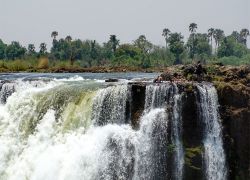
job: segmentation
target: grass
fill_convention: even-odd
[[[89,67],[86,65],[87,61],[75,61],[74,65],[71,65],[69,60],[51,60],[46,57],[37,58],[35,57],[26,57],[25,59],[9,60],[0,60],[0,72],[58,72],[75,72],[73,71],[82,72],[88,71],[91,72],[110,72],[131,71],[139,71],[137,72],[146,71],[164,71],[164,66],[162,67],[158,64],[152,63],[155,61],[149,62],[151,63],[150,68],[143,69],[140,65],[142,63],[139,61],[135,61],[132,59],[121,59],[120,66],[116,65],[111,62],[107,61],[105,65],[99,66],[95,66]],[[210,60],[206,60],[208,65],[219,63],[226,65],[232,65],[236,66],[241,65],[250,65],[250,55],[247,55],[241,58],[236,57],[232,57],[214,58]],[[213,73],[216,69],[212,66],[208,66],[208,74]],[[183,64],[194,62],[190,59],[183,60]],[[158,63],[162,64],[163,63],[160,59]],[[135,62],[139,64],[133,64],[132,62]]]

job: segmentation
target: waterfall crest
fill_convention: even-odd
[[[126,120],[126,104],[129,97],[128,85],[120,85],[118,86],[112,86],[104,89],[100,89],[97,93],[97,94],[94,100],[93,109],[92,119],[94,120],[97,125],[105,125],[111,123],[124,124]]]

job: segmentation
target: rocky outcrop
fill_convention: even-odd
[[[237,67],[220,65],[206,66],[205,67],[207,74],[205,74],[199,79],[194,73],[195,69],[192,65],[182,66],[169,67],[161,76],[162,76],[164,80],[173,80],[177,82],[181,81],[185,83],[189,81],[195,82],[196,80],[203,81],[209,81],[214,83],[218,93],[218,97],[220,105],[220,115],[222,120],[223,130],[223,137],[229,170],[229,179],[236,180],[234,179],[241,180],[250,179],[250,66],[241,66]],[[197,128],[196,124],[189,124],[190,128],[191,126],[195,132]],[[190,102],[190,108],[183,111],[188,111],[192,111],[194,107]],[[187,100],[192,98],[192,93],[188,93],[186,98]],[[193,133],[192,131],[183,136],[185,137]],[[187,125],[184,129],[184,134],[188,129]],[[192,91],[192,88],[185,88],[188,90]],[[191,141],[196,143],[196,138]],[[195,117],[189,122],[192,123]],[[185,119],[190,117],[185,115]],[[188,170],[189,174],[192,171]],[[194,115],[191,112],[190,115]]]
[[[212,82],[216,87],[220,106],[219,111],[223,128],[223,142],[227,159],[228,173],[228,178],[231,180],[243,180],[250,179],[250,70],[249,66],[240,67],[220,66],[206,67],[208,73],[204,76],[204,80]],[[197,106],[196,101],[198,95],[194,85],[196,83],[192,73],[185,74],[184,71],[185,67],[178,66],[178,68],[171,67],[168,71],[162,74],[163,79],[169,81],[174,81],[178,84],[178,88],[182,95],[182,101],[183,133],[183,141],[185,153],[184,179],[204,179],[204,173],[202,157],[204,151],[202,143],[203,126],[199,121],[197,113]],[[145,100],[145,88],[146,84],[139,83],[132,86],[132,105],[133,105],[131,114],[134,126],[138,127],[139,123],[139,118],[143,111]]]
[[[232,83],[219,82],[215,82],[216,88],[217,88],[220,106],[220,112],[223,124],[224,130],[225,147],[227,155],[228,160],[229,170],[230,179],[239,179],[241,180],[250,179],[250,108],[250,88],[240,83],[236,85]]]

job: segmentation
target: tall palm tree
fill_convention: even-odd
[[[191,56],[193,60],[194,57],[194,48],[195,34],[197,28],[197,24],[195,23],[191,23],[189,26],[189,30],[191,34],[190,36],[192,36],[192,43]]]
[[[191,33],[195,33],[197,28],[197,24],[195,23],[191,23],[189,26],[189,30]]]
[[[217,50],[220,45],[221,42],[225,36],[224,33],[224,31],[220,29],[215,29],[213,37],[215,41],[216,46],[215,49]]]
[[[110,42],[112,47],[113,53],[115,53],[118,45],[119,45],[119,41],[116,37],[116,35],[110,35],[110,39],[109,42]]]
[[[165,38],[166,46],[167,49],[168,47],[168,39],[171,32],[169,29],[165,28],[163,30],[162,36],[166,37]]]
[[[249,30],[247,29],[242,29],[240,33],[240,35],[243,41],[243,43],[246,47],[247,43],[247,38],[250,34]]]
[[[211,49],[213,49],[213,42],[214,30],[215,32],[214,28],[210,28],[209,30],[208,28],[208,36],[210,39],[211,45]]]
[[[56,40],[57,35],[58,37],[58,32],[57,31],[53,31],[51,34],[51,38],[52,36],[53,40]]]

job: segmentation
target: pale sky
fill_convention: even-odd
[[[144,34],[149,40],[158,45],[164,45],[164,40],[162,36],[162,29],[166,27],[175,32],[182,32],[186,37],[189,35],[188,28],[189,24],[193,22],[198,24],[198,32],[206,32],[210,27],[223,29],[226,34],[230,34],[234,29],[239,31],[243,28],[250,28],[250,0],[0,0],[0,39],[7,43],[16,40],[25,45],[33,43],[37,46],[42,42],[46,42],[50,47],[51,41],[51,32],[55,30],[59,32],[59,38],[71,35],[73,39],[78,38],[83,39],[95,39],[100,43],[107,41],[110,34],[116,34],[118,38],[123,42],[131,42],[136,39],[139,35]]]

